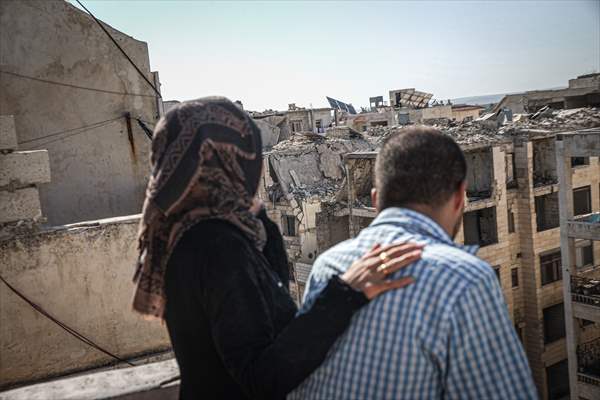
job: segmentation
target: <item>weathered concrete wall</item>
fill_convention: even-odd
[[[0,114],[13,114],[20,150],[48,149],[53,181],[39,188],[43,213],[52,225],[136,213],[141,209],[148,166],[149,140],[134,120],[131,125],[132,131],[129,138],[124,112],[152,123],[156,120],[157,108],[154,92],[91,18],[86,14],[62,0],[0,1]],[[150,70],[147,44],[132,38],[105,25],[109,31],[150,81],[154,80]],[[85,129],[74,129],[91,125]]]
[[[346,122],[346,125],[357,131],[361,132],[366,131],[368,127],[386,124],[382,126],[392,126],[397,124],[396,116],[394,110],[382,110],[382,112],[375,112],[365,113],[353,115],[348,115]]]
[[[577,78],[569,80],[569,88],[572,89],[587,88],[591,88],[600,89],[600,72],[595,74],[591,74],[577,77]]]
[[[288,129],[291,133],[293,131],[292,126],[293,122],[300,122],[301,126],[299,131],[303,132],[324,133],[325,129],[332,123],[333,119],[331,109],[323,108],[319,109],[303,109],[291,110],[286,112]],[[321,132],[318,132],[316,125],[317,120],[321,121]]]
[[[146,321],[132,311],[131,303],[134,287],[132,282],[133,268],[136,257],[136,237],[139,215],[77,225],[0,242],[0,270],[3,277],[12,285],[56,318],[72,327],[107,349],[123,358],[169,347],[169,342],[165,327],[156,321]],[[76,339],[52,322],[38,313],[0,282],[0,387],[17,382],[32,380],[111,362],[110,358]]]
[[[483,109],[479,108],[466,108],[462,109],[458,108],[459,109],[452,109],[452,119],[454,119],[459,122],[464,120],[466,118],[470,118],[474,120],[480,116],[480,111]]]
[[[280,132],[280,128],[265,121],[259,119],[254,121],[259,128],[261,133],[262,144],[263,150],[268,150],[270,149],[279,142]]]
[[[50,175],[48,155],[46,150],[29,151],[23,152],[17,150],[17,142],[13,116],[0,116],[0,167],[0,225],[4,228],[8,228],[7,224],[17,225],[24,220],[39,222],[42,216],[38,189],[36,185],[50,182]],[[7,233],[6,229],[1,229],[5,232],[0,232],[0,238]]]

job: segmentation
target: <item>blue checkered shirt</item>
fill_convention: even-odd
[[[391,208],[385,210],[355,238],[341,243],[322,254],[314,263],[305,294],[303,310],[308,309],[332,275],[342,273],[376,243],[387,244],[408,240],[426,244],[421,260],[395,273],[392,277],[413,276],[417,282],[406,288],[388,292],[376,298],[354,316],[349,328],[335,343],[321,366],[287,397],[292,400],[301,399],[484,399],[538,399],[526,357],[509,317],[501,289],[494,271],[488,264],[475,256],[477,247],[456,245],[437,223],[422,214],[407,209]]]

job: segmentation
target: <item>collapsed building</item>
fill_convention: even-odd
[[[495,111],[505,108],[509,108],[515,113],[533,113],[544,107],[548,106],[553,109],[569,109],[578,108],[586,106],[600,106],[600,73],[594,73],[590,74],[582,75],[574,79],[569,80],[567,88],[560,89],[528,91],[523,93],[513,94],[505,96],[494,108]]]
[[[569,393],[562,275],[558,178],[556,159],[556,134],[565,131],[581,131],[600,126],[600,108],[582,108],[570,110],[552,110],[536,116],[518,115],[511,121],[435,121],[433,125],[454,138],[464,150],[468,166],[468,183],[462,228],[456,241],[481,246],[479,255],[495,269],[517,332],[524,344],[538,389],[543,399],[555,399]],[[360,133],[347,128],[330,129],[324,136],[300,134],[280,143],[264,156],[264,173],[260,195],[267,205],[269,214],[282,230],[296,281],[292,291],[298,296],[302,292],[313,262],[326,249],[355,235],[372,221],[377,212],[370,202],[373,168],[378,148],[386,137],[402,127],[378,127]],[[569,162],[573,170],[572,189],[576,216],[600,211],[600,163],[596,156],[573,156]],[[600,277],[600,246],[588,237],[576,240],[573,255],[575,265],[584,270],[586,280]],[[579,332],[580,342],[587,345],[600,337],[600,325],[592,318],[583,324]],[[588,393],[600,393],[600,374],[588,386]],[[600,360],[586,352],[586,366]],[[598,316],[600,307],[592,310]]]

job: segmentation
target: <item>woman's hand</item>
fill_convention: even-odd
[[[399,279],[386,279],[387,276],[409,265],[420,258],[422,250],[424,246],[413,243],[402,243],[398,244],[387,245],[382,248],[378,243],[366,254],[360,259],[354,262],[351,266],[340,278],[345,282],[356,290],[362,291],[366,297],[370,300],[383,293],[389,290],[402,288],[414,282],[413,277],[406,277]]]

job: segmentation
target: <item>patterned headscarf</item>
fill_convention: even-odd
[[[145,315],[162,319],[165,307],[164,277],[168,260],[179,239],[187,229],[201,221],[211,219],[225,220],[237,227],[262,251],[266,240],[264,226],[249,210],[258,186],[262,165],[262,148],[260,130],[247,114],[226,98],[209,97],[182,103],[171,110],[159,121],[154,131],[151,159],[152,171],[149,179],[138,236],[139,256],[134,280],[137,284],[133,302],[133,309]]]

